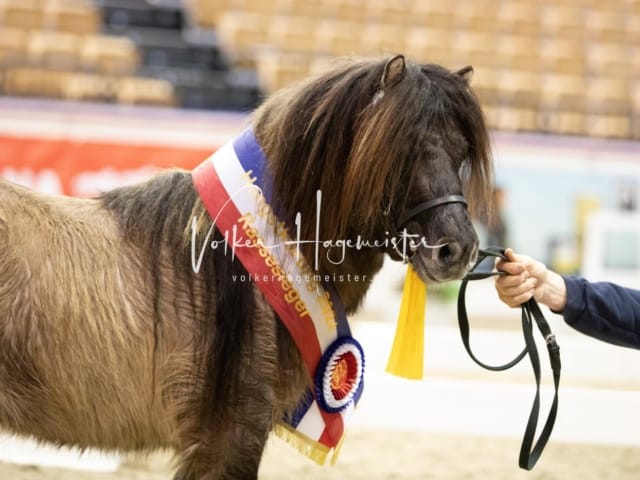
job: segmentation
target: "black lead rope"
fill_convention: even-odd
[[[539,459],[548,441],[556,419],[558,404],[558,392],[561,367],[559,347],[553,334],[537,303],[533,298],[521,305],[522,315],[522,326],[525,343],[525,347],[517,357],[504,365],[496,366],[487,365],[476,358],[471,349],[469,339],[469,323],[465,303],[465,292],[469,281],[487,278],[491,276],[506,275],[505,272],[491,270],[479,271],[478,266],[486,259],[490,257],[498,257],[506,260],[503,250],[495,248],[480,250],[478,260],[475,265],[463,280],[460,289],[458,299],[458,318],[461,335],[464,346],[469,355],[477,364],[486,369],[494,371],[501,371],[509,369],[518,363],[528,354],[531,362],[536,382],[536,393],[522,441],[519,457],[519,466],[524,469],[531,470]],[[540,403],[540,384],[541,376],[540,359],[533,335],[533,318],[546,343],[554,380],[555,393],[546,422],[534,446],[534,440],[539,417]]]

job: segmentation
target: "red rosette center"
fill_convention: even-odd
[[[338,400],[340,400],[347,396],[352,390],[357,379],[358,369],[358,362],[355,356],[352,352],[346,352],[338,358],[331,373],[331,378],[330,385],[333,396]]]

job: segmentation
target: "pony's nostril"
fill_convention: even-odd
[[[445,244],[445,245],[441,247],[438,253],[438,259],[443,262],[448,262],[452,254],[451,248],[450,248],[449,244]]]
[[[438,249],[437,256],[437,261],[441,264],[445,266],[449,266],[455,264],[460,261],[463,250],[459,243],[454,241],[448,242],[443,242],[442,246]]]

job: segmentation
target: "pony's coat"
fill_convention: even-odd
[[[296,406],[309,381],[291,338],[260,293],[249,284],[230,280],[247,272],[222,249],[207,250],[198,275],[191,270],[191,219],[197,220],[199,242],[213,225],[193,188],[189,172],[170,171],[139,185],[113,190],[94,200],[43,196],[0,180],[0,428],[60,444],[120,450],[145,450],[174,447],[180,456],[176,479],[255,479],[265,441],[275,422]],[[299,86],[273,95],[254,115],[253,128],[269,160],[277,209],[291,222],[298,211],[302,214],[302,238],[314,238],[316,190],[324,192],[320,228],[323,239],[382,238],[393,228],[394,216],[426,198],[464,191],[476,208],[484,209],[491,172],[488,136],[479,107],[463,76],[432,65],[413,65],[400,56],[387,61],[355,59]],[[461,276],[478,241],[462,206],[451,206],[420,215],[410,227],[431,239],[452,238],[469,249],[463,257],[446,254],[432,264],[423,259],[423,275]],[[321,274],[357,274],[368,281],[335,284],[350,313],[359,306],[374,274],[381,267],[384,250],[350,250],[340,266],[323,259],[318,267]],[[308,261],[312,258],[309,248],[302,250]]]

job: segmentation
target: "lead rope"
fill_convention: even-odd
[[[558,395],[561,367],[559,347],[553,334],[537,303],[533,298],[521,305],[522,315],[522,327],[525,343],[525,347],[515,359],[503,365],[495,366],[487,365],[476,358],[471,349],[469,339],[469,324],[465,302],[465,295],[468,281],[487,278],[491,276],[506,275],[503,271],[476,271],[481,262],[488,257],[497,257],[507,260],[502,249],[488,248],[479,252],[478,261],[462,281],[458,297],[458,319],[462,340],[466,350],[475,363],[486,369],[494,371],[501,371],[509,369],[518,363],[528,354],[531,362],[536,383],[536,392],[522,442],[519,457],[519,467],[530,471],[534,467],[541,455],[550,437],[556,418],[558,406]],[[534,440],[539,417],[540,403],[540,391],[541,371],[539,354],[533,336],[533,318],[546,343],[553,375],[555,394],[543,429],[534,445]]]

